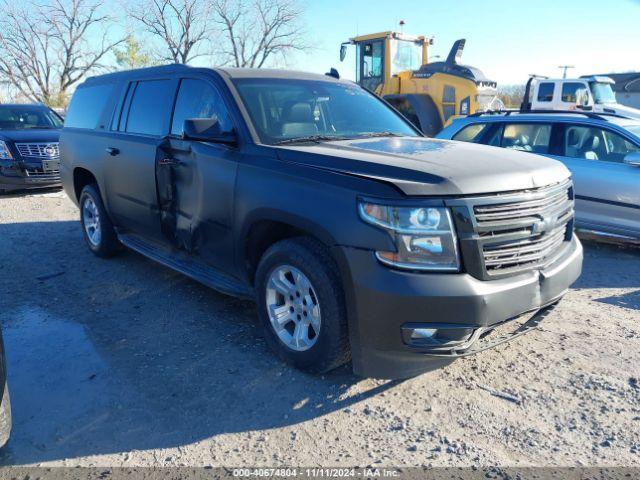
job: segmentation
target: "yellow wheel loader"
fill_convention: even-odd
[[[497,97],[497,83],[486,78],[479,69],[459,64],[465,44],[465,39],[457,40],[445,61],[429,62],[428,51],[434,40],[421,36],[412,36],[389,31],[355,37],[341,45],[340,60],[344,60],[349,45],[356,45],[356,81],[362,86],[382,97],[425,133],[430,136],[435,135],[455,118],[486,110],[496,110],[505,108]]]

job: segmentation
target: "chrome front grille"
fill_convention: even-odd
[[[26,168],[25,171],[27,177],[44,177],[59,178],[60,174],[59,170],[46,171],[42,168]]]
[[[487,246],[483,249],[483,254],[486,271],[490,274],[495,271],[500,272],[510,269],[520,270],[529,267],[537,267],[546,259],[550,257],[562,244],[565,240],[566,234],[566,225],[548,234],[535,236],[526,240],[510,243],[503,244],[497,247]]]
[[[491,202],[482,203],[484,199],[478,199],[473,206],[474,226],[475,233],[480,248],[486,276],[492,277],[521,272],[546,266],[561,254],[565,243],[570,241],[572,236],[574,207],[573,188],[570,180],[555,185],[491,198]]]
[[[23,157],[45,159],[55,159],[59,158],[59,146],[58,142],[49,142],[45,143],[16,143],[15,146],[19,153]]]

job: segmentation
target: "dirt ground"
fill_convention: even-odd
[[[130,251],[108,261],[93,257],[82,242],[77,210],[61,191],[22,197],[0,197],[0,313],[4,333],[14,420],[12,438],[0,458],[0,465],[135,466],[156,465],[225,466],[489,466],[640,466],[640,251],[587,243],[583,276],[540,329],[499,348],[458,361],[445,368],[406,381],[396,382],[357,378],[346,367],[325,376],[308,376],[281,364],[267,349],[258,331],[253,304],[221,295]]]

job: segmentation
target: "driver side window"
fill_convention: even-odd
[[[179,91],[175,106],[172,124],[171,133],[173,135],[182,136],[184,121],[188,119],[207,118],[217,117],[222,132],[231,132],[233,129],[233,124],[226,106],[221,96],[218,91],[204,80],[194,79],[183,79],[180,84]]]

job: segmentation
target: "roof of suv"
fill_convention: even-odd
[[[0,103],[0,107],[8,107],[12,108],[21,107],[29,107],[44,108],[48,108],[47,106],[41,103]]]
[[[247,68],[230,68],[224,67],[222,68],[215,68],[214,70],[225,73],[232,78],[274,78],[297,79],[309,80],[332,81],[340,81],[334,77],[327,75],[298,71],[279,69]]]
[[[294,79],[336,82],[344,81],[328,75],[279,69],[245,68],[236,68],[218,67],[214,68],[206,67],[193,67],[181,64],[171,64],[167,65],[115,72],[87,78],[86,83],[100,82],[106,80],[111,80],[132,75],[141,76],[160,74],[167,74],[180,73],[190,69],[197,70],[212,70],[231,78],[273,78]]]

